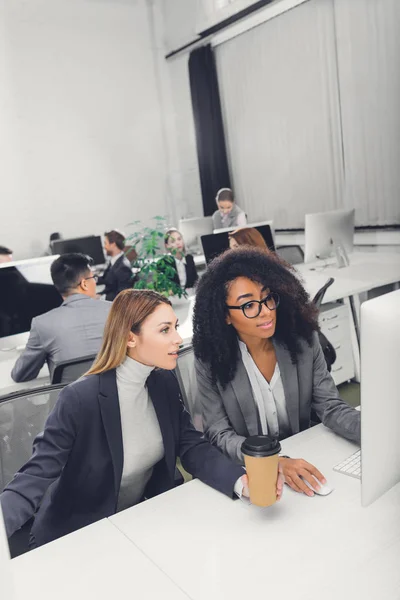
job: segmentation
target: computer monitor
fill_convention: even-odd
[[[362,504],[366,507],[400,481],[400,399],[398,374],[400,363],[400,289],[365,302],[361,306],[361,446]]]
[[[14,348],[26,342],[33,318],[62,304],[62,298],[52,283],[50,273],[50,264],[58,257],[52,256],[38,259],[32,259],[25,261],[17,261],[0,265],[0,349]]]
[[[0,263],[0,268],[16,267],[20,273],[24,276],[27,281],[33,283],[52,284],[50,268],[52,263],[58,258],[58,255],[50,255],[52,256],[47,256],[21,260],[4,263]]]
[[[200,238],[204,235],[211,234],[213,230],[212,216],[206,217],[184,219],[180,219],[178,229],[182,235],[187,250],[196,252],[201,250]]]
[[[223,232],[214,234],[202,236],[201,240],[206,261],[207,264],[214,258],[229,248],[229,237],[228,232]],[[268,247],[271,251],[275,251],[275,247],[271,230],[270,225],[263,225],[255,227],[263,237]]]
[[[342,246],[348,255],[353,252],[354,238],[354,225],[355,209],[339,210],[308,214],[305,217],[305,253],[304,262],[312,262],[319,258],[323,259],[334,255],[335,249],[338,245]]]
[[[272,233],[273,239],[275,234],[273,223],[273,220],[268,220],[266,221],[251,223],[249,223],[244,226],[240,227],[230,227],[226,228],[214,229],[213,232],[214,234],[228,232],[245,227],[250,228],[257,228],[265,225],[269,225]]]
[[[51,246],[53,254],[62,254],[75,252],[84,254],[89,256],[93,259],[94,265],[101,265],[106,262],[102,243],[100,236],[96,236],[92,236],[61,240],[57,240],[51,243]]]

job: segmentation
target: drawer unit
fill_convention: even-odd
[[[350,336],[350,324],[348,310],[346,305],[338,303],[330,303],[322,306],[319,318],[319,322],[321,330],[334,347],[336,352],[337,358],[332,368],[331,373],[336,385],[338,385],[354,377],[355,373],[353,355]]]

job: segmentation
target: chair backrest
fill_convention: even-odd
[[[194,354],[192,345],[188,345],[179,351],[177,365],[175,370],[180,387],[184,404],[190,415],[195,428],[200,431],[203,431],[203,426],[202,421],[201,410],[196,401],[197,393],[197,383],[194,360]]]
[[[275,249],[278,256],[290,264],[294,265],[295,264],[299,264],[304,262],[304,253],[302,249],[299,245],[286,245],[282,246],[279,246]]]
[[[313,299],[313,302],[317,307],[319,309],[322,303],[322,301],[328,288],[334,283],[335,279],[331,277],[327,281],[320,289],[315,295]]]
[[[80,378],[90,368],[94,361],[97,355],[89,355],[87,356],[61,362],[56,365],[52,376],[51,383],[54,384],[64,383],[64,384],[73,382]]]
[[[17,392],[0,397],[0,492],[4,489],[5,485],[11,480],[13,476],[25,463],[31,456],[33,442],[36,436],[43,430],[46,419],[57,401],[60,391],[66,386],[62,385],[50,385]]]

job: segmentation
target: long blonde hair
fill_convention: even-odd
[[[127,344],[130,332],[138,334],[144,321],[159,305],[163,303],[171,305],[170,301],[164,296],[152,290],[142,290],[128,289],[119,293],[112,305],[105,326],[102,345],[100,350],[91,368],[85,375],[99,374],[117,367],[124,361],[127,351]]]

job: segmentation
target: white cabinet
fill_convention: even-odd
[[[331,373],[336,385],[338,385],[354,377],[355,373],[353,355],[350,334],[350,317],[348,307],[341,303],[329,303],[321,305],[319,320],[320,327],[322,332],[335,348],[337,357],[335,362],[332,367]]]

